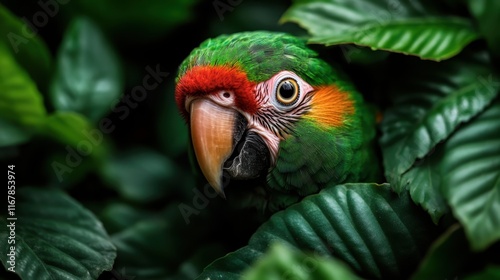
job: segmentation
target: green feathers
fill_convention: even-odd
[[[303,120],[296,124],[293,135],[281,142],[276,165],[270,172],[268,176],[268,186],[277,191],[295,194],[301,196],[306,196],[317,192],[328,185],[334,185],[349,182],[375,182],[379,167],[372,164],[376,162],[373,145],[375,123],[366,118],[357,123],[363,126],[356,128],[352,127],[348,129],[342,128],[331,128],[326,130],[313,121]]]
[[[317,58],[317,53],[307,47],[306,41],[290,35],[282,33],[266,32],[258,31],[256,32],[247,32],[220,36],[216,38],[207,40],[201,44],[199,48],[194,49],[186,60],[180,65],[178,78],[187,72],[186,71],[195,66],[226,66],[239,68],[246,73],[249,80],[253,82],[258,82],[265,81],[278,72],[284,70],[293,71],[313,86],[315,85],[330,84],[338,79],[328,64],[322,60]]]

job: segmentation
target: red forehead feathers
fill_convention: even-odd
[[[257,104],[254,91],[256,84],[249,81],[245,73],[237,68],[221,66],[195,66],[187,71],[179,80],[176,86],[175,93],[175,99],[180,111],[187,117],[187,113],[185,109],[185,104],[186,96],[203,96],[217,93],[222,90],[232,91],[235,96],[235,104],[238,109],[252,114],[257,111]]]

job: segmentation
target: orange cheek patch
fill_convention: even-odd
[[[311,101],[311,109],[306,116],[307,117],[322,125],[329,127],[338,127],[343,125],[346,117],[355,113],[354,103],[346,92],[341,91],[334,85],[332,86],[325,86],[317,87]]]

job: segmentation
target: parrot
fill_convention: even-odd
[[[195,48],[180,65],[175,80],[175,102],[188,127],[191,147],[197,166],[210,186],[221,196],[225,198],[228,191],[249,187],[270,199],[274,197],[291,197],[292,203],[304,197],[318,192],[327,186],[336,184],[375,181],[378,173],[377,158],[374,143],[376,135],[376,114],[350,80],[338,68],[320,57],[318,53],[309,46],[306,40],[287,33],[268,31],[246,31],[208,39]],[[272,207],[278,210],[290,205],[287,198]]]

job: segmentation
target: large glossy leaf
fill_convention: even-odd
[[[474,250],[482,250],[500,239],[500,120],[500,99],[497,99],[494,104],[479,116],[456,132],[443,146],[443,155],[440,161],[442,176],[442,190],[456,218],[462,223],[471,245]]]
[[[0,41],[0,117],[26,127],[37,127],[43,122],[46,115],[46,111],[43,102],[42,97],[34,83],[26,71],[19,66],[8,49],[4,42]]]
[[[115,53],[97,26],[87,18],[78,18],[70,24],[58,53],[56,73],[51,86],[50,94],[53,105],[57,110],[78,112],[86,116],[92,121],[96,122],[107,113],[117,101],[123,90],[123,85],[121,69]]]
[[[460,124],[469,120],[484,109],[498,93],[500,86],[499,77],[493,73],[489,61],[489,57],[486,52],[477,51],[464,53],[451,60],[438,63],[418,61],[410,61],[394,66],[394,73],[404,73],[390,77],[390,86],[387,90],[393,101],[393,106],[384,113],[384,119],[381,126],[383,135],[380,140],[383,153],[386,179],[397,188],[404,189],[408,182],[401,180],[400,176],[406,172],[417,160],[423,158],[440,142],[446,139]]]
[[[425,59],[440,60],[449,58],[460,52],[465,46],[478,37],[469,19],[440,13],[439,3],[424,0],[414,1],[407,0],[403,1],[365,0],[356,1],[334,0],[296,0],[287,12],[282,17],[281,22],[295,22],[309,31],[310,35],[310,42],[328,45],[352,43],[363,46],[418,56]]]
[[[413,199],[424,207],[433,217],[435,221],[442,215],[449,205],[455,217],[460,221],[464,228],[473,250],[482,250],[500,239],[500,219],[498,215],[500,208],[500,144],[500,124],[498,120],[500,116],[500,100],[496,100],[488,109],[453,133],[443,144],[438,146],[434,152],[403,175],[403,179],[407,184]],[[447,201],[444,206],[442,200]]]
[[[51,57],[50,52],[45,44],[37,34],[39,30],[33,25],[29,25],[17,18],[0,3],[0,35],[0,41],[6,44],[16,60],[29,74],[43,89],[47,84],[51,71]]]
[[[490,50],[495,54],[497,58],[500,58],[500,32],[498,32],[499,21],[500,13],[500,1],[494,0],[467,0],[468,7],[471,13],[475,18],[482,36],[484,36],[488,43]]]
[[[309,196],[299,203],[273,215],[270,220],[261,226],[252,237],[247,246],[216,261],[205,269],[198,279],[238,279],[242,271],[246,269],[265,252],[270,244],[279,241],[301,250],[327,256],[334,256],[348,264],[353,270],[365,277],[372,278],[401,278],[412,272],[436,233],[435,229],[427,215],[412,203],[408,195],[404,193],[400,196],[392,192],[388,185],[363,184],[347,184],[328,187],[316,195]]]
[[[289,279],[304,280],[308,279],[315,280],[343,280],[360,279],[347,267],[341,262],[333,258],[327,258],[312,254],[305,254],[299,251],[294,250],[283,244],[277,243],[271,245],[269,249],[262,258],[257,261],[250,269],[245,272],[242,278],[248,280],[274,280]]]
[[[93,214],[63,192],[56,190],[29,188],[22,188],[17,191],[16,195],[15,232],[16,236],[15,251],[17,257],[15,271],[22,279],[90,279],[96,279],[102,271],[111,269],[116,255],[116,250],[103,227]],[[7,255],[12,245],[2,241],[0,248],[0,258],[6,268]],[[10,233],[4,222],[0,228],[0,238],[6,241]],[[2,217],[2,221],[6,221],[6,217]]]

